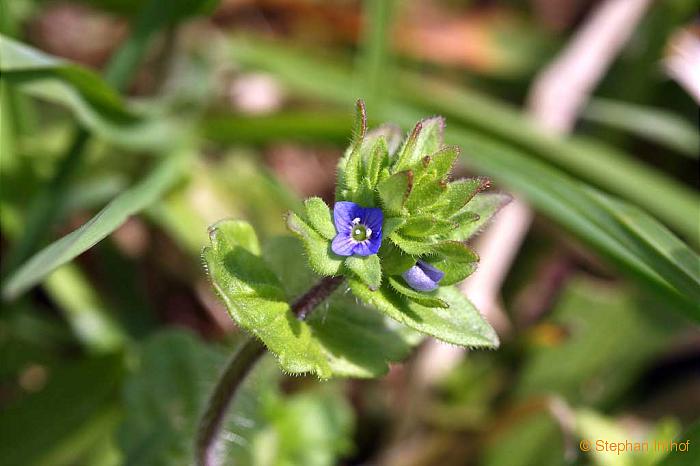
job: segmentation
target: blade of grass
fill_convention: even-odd
[[[664,110],[609,99],[597,98],[590,101],[583,111],[581,117],[589,121],[624,131],[675,150],[679,153],[693,159],[700,157],[700,136],[696,127],[679,116]]]
[[[146,178],[114,199],[103,209],[82,226],[48,246],[33,256],[6,280],[2,289],[4,299],[13,299],[40,282],[52,271],[76,257],[103,239],[122,224],[128,217],[142,210],[162,196],[183,174],[185,162],[192,150],[186,146],[167,156]]]

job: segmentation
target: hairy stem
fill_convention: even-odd
[[[196,462],[198,466],[215,466],[219,463],[215,447],[227,411],[237,391],[248,374],[266,350],[263,344],[254,337],[249,337],[234,354],[222,374],[207,404],[206,409],[199,425],[195,447]],[[332,294],[340,285],[344,281],[344,277],[337,276],[333,277],[325,277],[294,302],[291,307],[292,311],[299,320],[304,320],[315,308]]]

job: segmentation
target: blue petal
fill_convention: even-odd
[[[352,202],[346,201],[335,202],[333,213],[335,226],[338,233],[349,231],[352,227],[352,220],[361,216],[363,210],[361,206]]]
[[[361,223],[370,228],[373,232],[377,232],[377,236],[381,236],[381,232],[383,223],[383,211],[379,208],[362,208],[361,217]]]
[[[443,278],[444,273],[438,269],[427,263],[419,260],[418,263],[402,274],[402,276],[408,285],[415,290],[425,292],[432,291],[438,288],[438,282]]]
[[[381,245],[381,238],[378,237],[375,239],[371,239],[368,241],[357,243],[354,252],[355,255],[363,256],[367,256],[372,255],[377,253]],[[372,236],[374,238],[374,232]]]
[[[348,233],[338,233],[333,240],[331,246],[331,250],[336,254],[342,256],[348,256],[352,255],[358,243],[351,238],[348,229]]]

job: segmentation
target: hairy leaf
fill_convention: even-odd
[[[449,238],[458,241],[465,241],[471,238],[485,228],[485,227],[502,207],[506,205],[511,199],[510,195],[499,193],[478,193],[466,206],[466,210],[455,215],[453,219],[458,225],[456,229],[450,233]]]
[[[412,189],[413,175],[411,171],[403,171],[392,175],[378,184],[377,188],[381,202],[386,214],[391,215],[398,215],[402,212],[404,204]]]
[[[320,235],[329,240],[332,240],[336,235],[336,229],[333,220],[332,214],[329,208],[321,198],[313,197],[305,200],[304,202],[306,214],[310,224]]]
[[[431,293],[417,291],[409,287],[402,278],[389,276],[387,280],[389,284],[394,290],[416,303],[426,307],[435,307],[448,308],[449,306],[445,301],[435,296],[436,292],[429,292]]]
[[[445,120],[441,117],[432,117],[419,122],[407,139],[399,153],[397,161],[393,168],[394,173],[405,169],[420,161],[423,157],[434,153],[441,149],[444,143],[444,134]]]
[[[445,275],[440,282],[440,286],[448,286],[460,282],[476,270],[479,258],[478,256],[470,247],[463,243],[455,241],[448,241],[437,244],[434,248],[431,256],[424,259],[445,273]]]
[[[350,279],[350,288],[355,295],[363,301],[376,308],[390,317],[420,332],[425,333],[448,343],[469,347],[493,348],[498,346],[499,341],[495,332],[474,307],[460,292],[452,287],[440,287],[436,295],[438,298],[444,300],[450,308],[429,308],[407,300],[387,285],[382,286],[378,291],[372,291],[365,285],[358,280]]]
[[[277,357],[282,368],[291,373],[313,372],[323,379],[331,376],[331,368],[322,348],[313,338],[311,330],[307,324],[297,319],[292,312],[284,290],[277,277],[255,251],[259,249],[256,238],[251,245],[250,235],[254,235],[252,228],[246,222],[228,220],[217,223],[210,228],[211,245],[204,249],[203,256],[212,284],[235,322],[261,340],[272,353]]]

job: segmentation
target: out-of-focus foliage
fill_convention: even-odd
[[[171,331],[155,335],[145,342],[135,363],[135,370],[125,382],[124,395],[125,418],[118,435],[119,444],[123,451],[125,464],[157,466],[188,463],[193,455],[193,442],[196,424],[202,412],[204,404],[227,357],[222,348],[212,348],[187,333]],[[275,387],[278,377],[273,366],[264,363],[245,385],[233,408],[234,413],[226,423],[224,437],[220,450],[225,465],[290,465],[294,464],[329,465],[337,454],[349,452],[347,437],[352,432],[352,418],[346,402],[332,391],[322,390],[290,396],[283,395]]]
[[[215,380],[241,338],[201,272],[200,249],[208,243],[206,227],[225,217],[248,221],[261,239],[260,258],[277,278],[284,307],[319,278],[308,267],[302,243],[285,231],[284,212],[305,213],[302,199],[316,196],[332,208],[336,162],[352,138],[352,103],[365,98],[372,127],[391,121],[406,133],[418,119],[439,115],[447,117],[446,142],[463,148],[454,177],[490,176],[494,193],[476,196],[469,205],[487,212],[510,193],[535,210],[534,222],[500,287],[500,299],[486,315],[503,342],[499,351],[460,353],[437,352],[416,333],[340,290],[304,322],[311,342],[333,361],[326,373],[363,378],[329,382],[284,374],[269,356],[260,363],[234,402],[219,447],[224,464],[322,466],[335,464],[541,466],[646,465],[675,466],[700,464],[700,381],[697,374],[700,289],[697,104],[661,66],[680,57],[676,36],[697,37],[697,0],[655,1],[594,92],[569,138],[543,134],[521,108],[534,79],[602,2],[536,0],[531,2],[260,1],[9,1],[2,3],[0,26],[0,233],[3,297],[0,323],[0,464],[30,466],[190,465],[196,426]],[[690,452],[611,455],[580,451],[579,441],[593,439],[690,441]],[[469,343],[458,316],[447,324],[454,340]],[[476,222],[463,224],[455,235],[471,236],[489,227]],[[416,327],[429,325],[427,316],[396,314]]]

